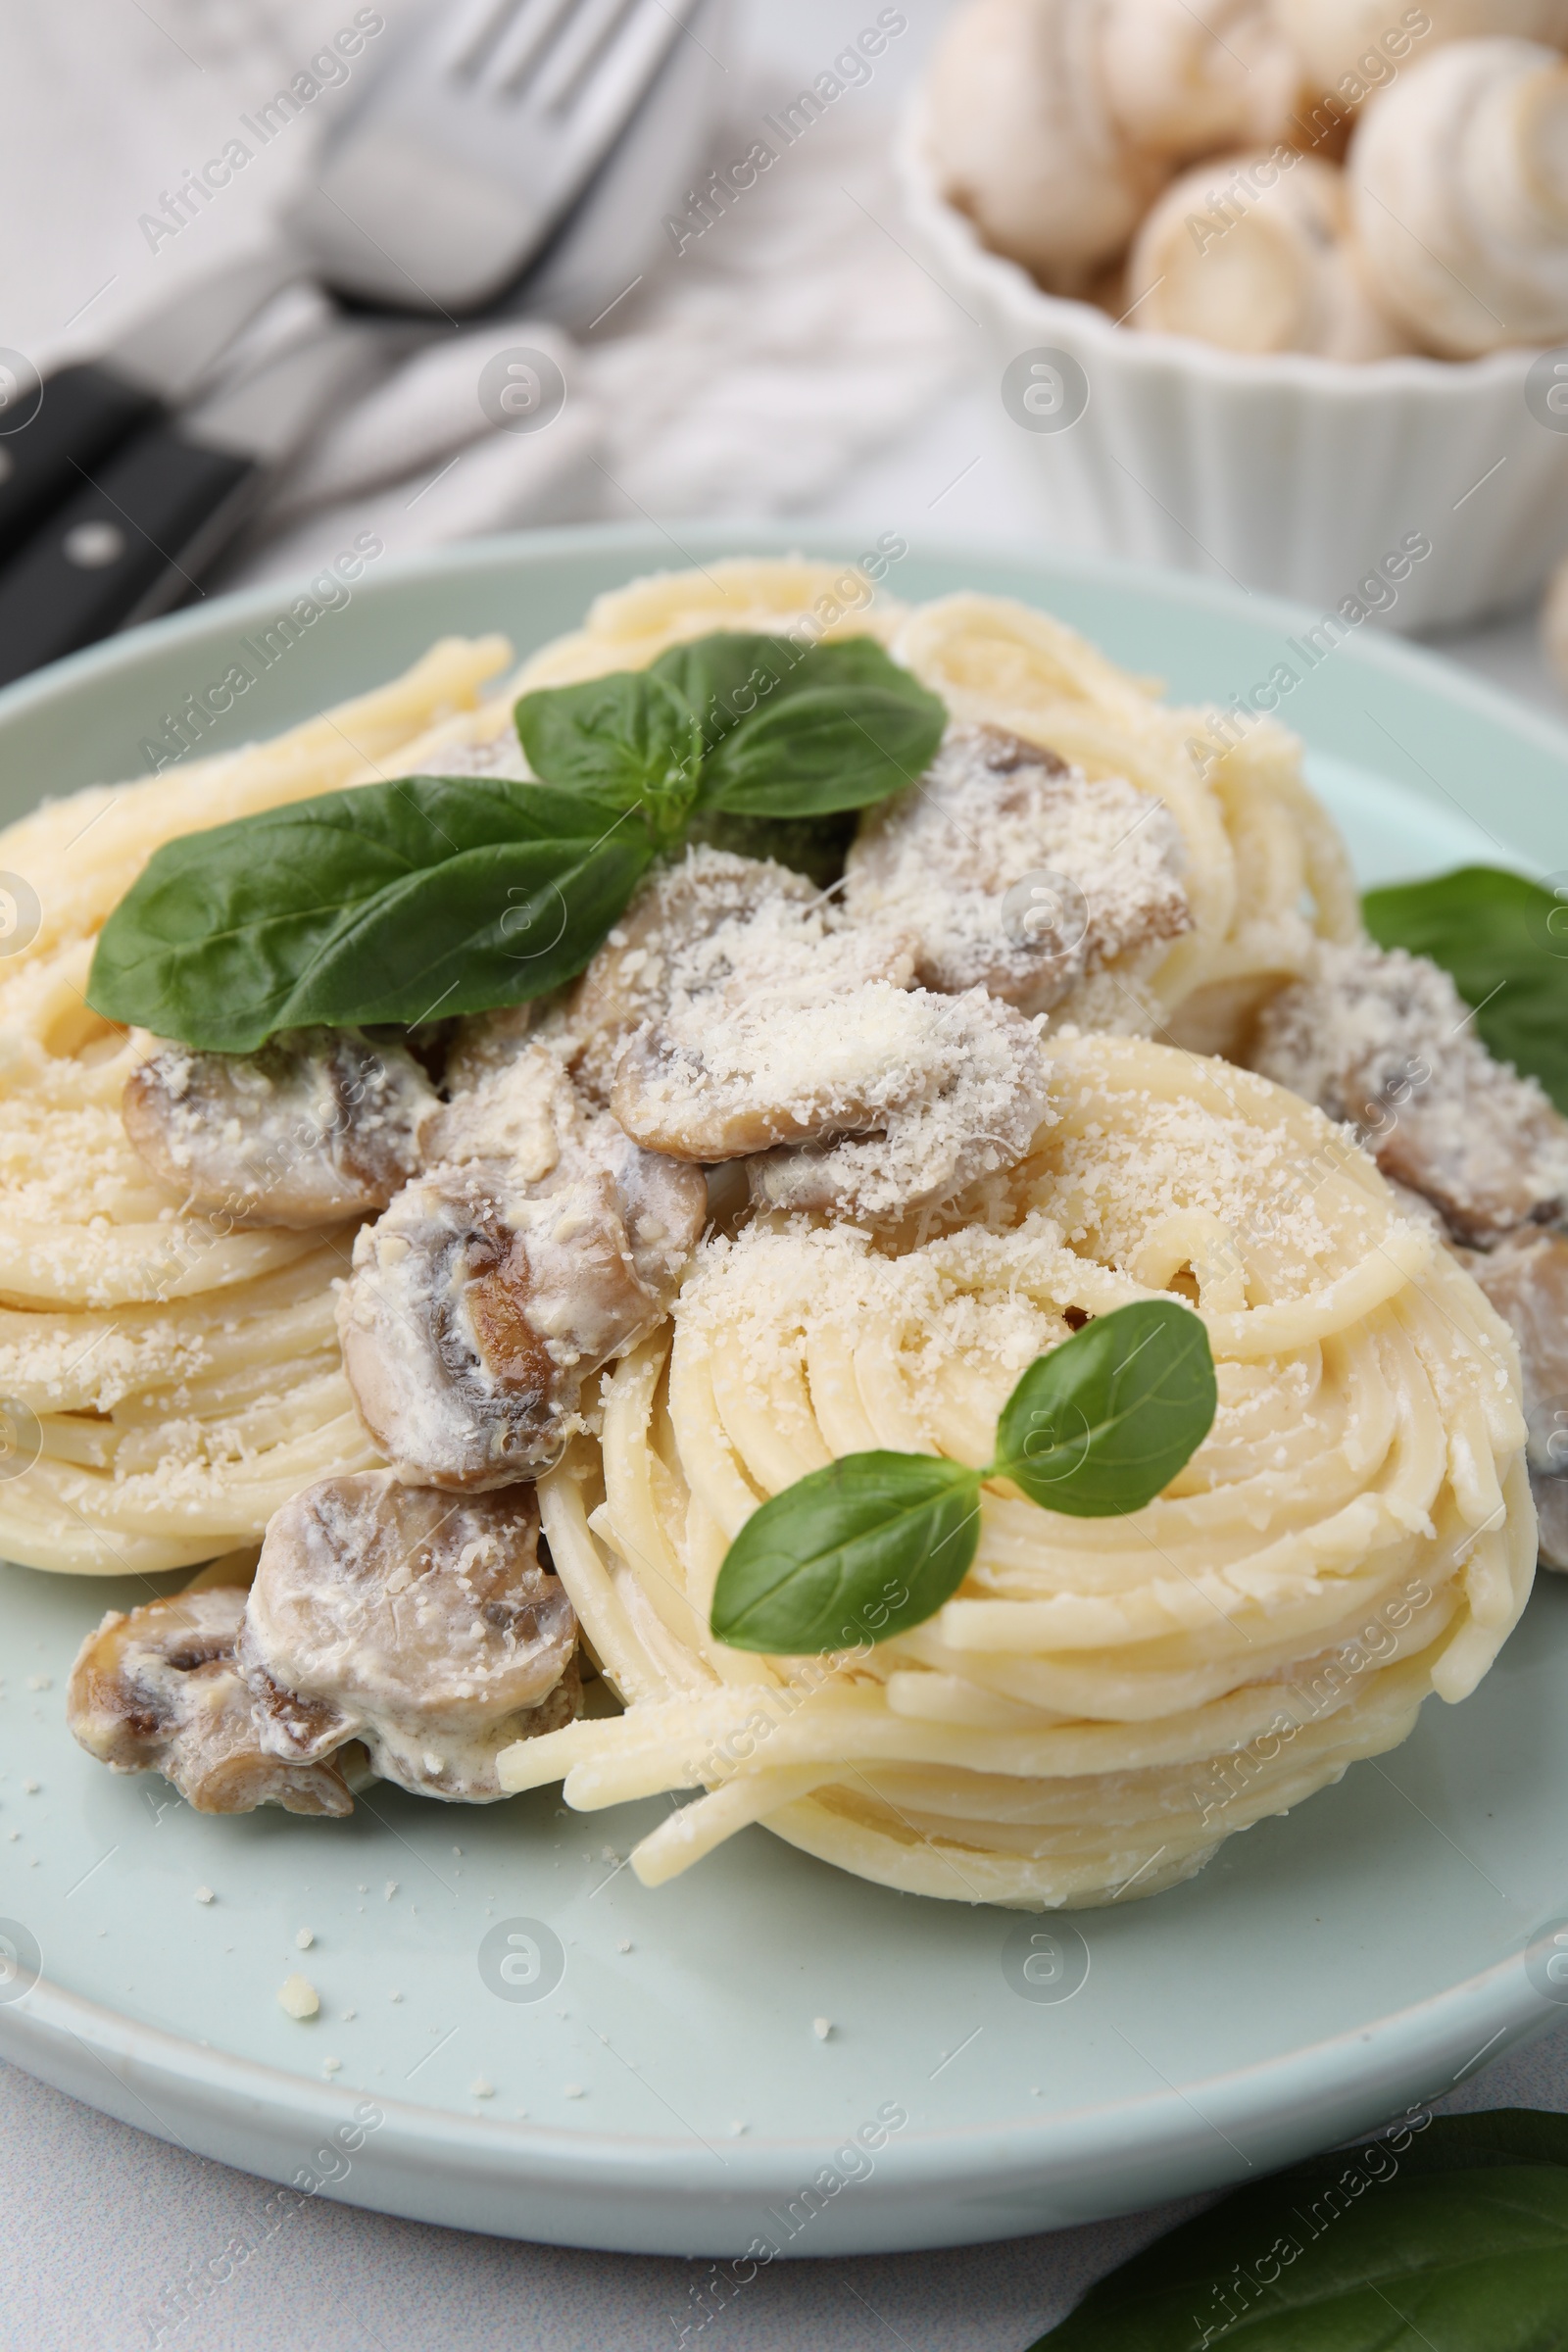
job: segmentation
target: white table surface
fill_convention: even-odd
[[[167,2292],[246,2230],[268,2192],[263,2183],[95,2114],[12,2069],[0,2065],[0,2178],[5,2184],[0,2249],[0,2346],[22,2352],[152,2352],[155,2343],[192,2352],[484,2352],[501,2343],[511,2352],[673,2352],[690,2316],[689,2289],[703,2266],[511,2243],[376,2216],[321,2200],[303,2210],[177,2329],[159,2337],[145,2316]],[[1170,2208],[1102,2225],[948,2253],[783,2264],[762,2273],[693,2343],[707,2352],[1018,2352],[1068,2310],[1086,2285],[1185,2210]],[[841,520],[850,540],[867,526],[1042,544],[1045,536],[987,368],[977,352],[960,385],[926,421],[810,510],[811,520]],[[793,89],[876,12],[860,0],[747,0],[742,24],[749,53]],[[14,88],[0,103],[0,211],[11,236],[73,259],[73,281],[91,282],[103,221],[68,170],[58,210],[35,182],[6,203],[5,118],[41,94]],[[1565,718],[1568,704],[1540,656],[1532,613],[1449,641],[1446,653]],[[1446,2104],[1465,2108],[1514,2104],[1568,2110],[1568,2027],[1467,2082]],[[907,76],[944,12],[943,0],[906,0],[912,32],[896,65]],[[184,0],[216,18],[229,0]]]

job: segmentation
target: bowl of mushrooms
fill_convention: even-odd
[[[1568,0],[970,0],[955,14],[901,136],[900,169],[908,212],[934,269],[993,343],[1004,409],[1028,439],[1053,534],[1080,546],[1214,573],[1323,606],[1348,627],[1374,615],[1399,629],[1464,623],[1539,589],[1568,535]]]

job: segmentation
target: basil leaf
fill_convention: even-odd
[[[493,777],[417,777],[321,796],[173,840],[160,848],[103,928],[88,983],[88,1004],[107,1017],[215,1052],[251,1053],[278,1030],[313,1024],[401,1023],[521,1003],[579,972],[628,901],[654,851],[645,827],[575,795]]]
[[[535,691],[520,698],[514,709],[514,724],[533,774],[550,784],[589,794],[623,808],[640,808],[658,834],[678,832],[697,796],[704,748],[701,726],[685,698],[654,670],[617,672],[580,683]]]
[[[1160,1492],[1201,1443],[1214,1419],[1217,1387],[1206,1331],[1199,1316],[1170,1298],[1134,1302],[1092,1323],[1031,1365],[1017,1384],[999,1420],[996,1459],[980,1471],[923,1455],[877,1451],[849,1455],[809,1475],[760,1506],[731,1544],[716,1582],[710,1626],[730,1646],[780,1654],[841,1648],[857,1639],[879,1641],[925,1621],[956,1591],[977,1549],[980,1483],[994,1475],[1006,1475],[1041,1506],[1080,1516],[1109,1516],[1137,1510]]]
[[[978,1538],[980,1474],[943,1458],[870,1450],[845,1457],[800,1480],[755,1511],[729,1548],[715,1586],[710,1624],[717,1639],[736,1648],[779,1654],[826,1651],[881,1640],[928,1618],[957,1589],[973,1557]]]
[[[1428,956],[1449,974],[1464,1001],[1476,1008],[1475,1028],[1492,1054],[1539,1080],[1558,1108],[1568,1113],[1568,901],[1518,873],[1473,865],[1431,879],[1367,892],[1362,901],[1363,920],[1378,945]]]
[[[1568,2307],[1568,2119],[1500,2110],[1490,2115],[1445,2118],[1311,2161],[1242,2189],[1161,2238],[1092,2289],[1067,2320],[1038,2342],[1032,2352],[1196,2352],[1202,2344],[1234,2342],[1248,2352],[1415,2352],[1436,2343],[1452,2352],[1556,2352]]]
[[[670,685],[699,716],[710,751],[764,706],[773,707],[797,693],[825,685],[883,684],[890,670],[895,679],[912,683],[907,672],[898,669],[876,639],[866,636],[838,639],[824,645],[804,645],[787,635],[720,630],[668,649],[652,662],[651,672]]]
[[[943,730],[944,708],[867,638],[803,650],[787,638],[720,633],[663,655],[652,667],[523,696],[514,719],[536,780],[416,777],[303,802],[164,845],[104,928],[88,984],[94,1009],[208,1051],[251,1052],[281,1028],[405,1022],[514,1004],[555,988],[581,970],[622,909],[658,846],[680,838],[700,793],[716,808],[776,822],[852,808],[891,792],[927,764]]]
[[[859,808],[910,785],[931,762],[946,723],[945,707],[869,637],[839,640],[805,649],[788,638],[721,632],[661,655],[653,666],[699,716],[707,745],[701,799],[704,806],[769,817],[799,817]]]
[[[802,665],[809,661],[811,650],[785,636],[737,631],[721,631],[666,649],[651,664],[651,672],[676,692],[699,719],[707,753],[759,709],[795,691]],[[855,640],[857,644],[874,644],[874,640]]]
[[[800,816],[869,805],[914,783],[930,763],[940,742],[943,721],[902,695],[863,687],[848,698],[836,688],[827,688],[760,713],[726,740],[709,763],[706,781],[710,804],[733,812]]]
[[[945,707],[868,636],[804,648],[786,636],[722,631],[667,650],[644,672],[624,672],[522,697],[515,710],[518,732],[534,773],[551,782],[613,797],[620,806],[641,806],[661,832],[676,831],[698,793],[704,806],[769,817],[797,817],[858,808],[910,784],[931,761],[945,725]]]
[[[995,1471],[1013,1480],[1034,1502],[1054,1511],[1089,1518],[1134,1511],[1157,1495],[1189,1459],[1211,1428],[1218,1396],[1206,1329],[1195,1312],[1171,1299],[1136,1300],[1094,1321],[1029,1367],[1016,1386],[999,1421]]]

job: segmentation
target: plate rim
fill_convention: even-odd
[[[544,2208],[476,2224],[497,2232],[620,2252],[736,2253],[755,2234],[756,2207],[800,2195],[801,2181],[852,2136],[751,2132],[725,2146],[735,2176],[718,2188],[688,2136],[598,2131],[463,2114],[315,2079],[185,2039],[41,1979],[0,2011],[0,2055],[69,2093],[187,2149],[283,2182],[291,2158],[269,2161],[269,2143],[288,2138],[292,2154],[351,2123],[369,2100],[382,2118],[349,2172],[358,2188],[321,2183],[333,2200],[432,2221],[424,2175],[432,2161],[509,2200],[532,2190]],[[1073,2191],[1068,2209],[1041,2214],[1036,2230],[1145,2208],[1174,2188],[1144,2189],[1144,2175],[1182,2159],[1182,2194],[1242,2183],[1322,2148],[1361,2139],[1457,2086],[1482,2058],[1502,2057],[1562,2023],[1562,2011],[1529,1984],[1522,1952],[1395,2012],[1289,2052],[1156,2092],[1015,2120],[903,2131],[878,2153],[864,2229],[843,2244],[817,2243],[797,2258],[898,2249],[902,2235],[869,2225],[903,2199],[939,2196],[973,2208],[964,2223],[915,2244],[959,2244],[1024,2233],[1017,2206]],[[71,2042],[110,2076],[124,2101],[92,2096],[66,2047]],[[561,2214],[561,2198],[609,2202],[618,2217]],[[654,2197],[649,2228],[627,2227],[625,2207]],[[1229,2133],[1270,2141],[1254,2161]],[[1492,2029],[1454,2073],[1444,2072],[1484,2028]],[[1112,2186],[1116,2173],[1139,2167],[1128,2194]],[[690,2208],[672,2234],[662,2216],[668,2208]],[[713,2217],[732,2208],[743,2217],[733,2233]],[[177,2108],[178,2124],[154,2106],[149,2091]],[[1004,2213],[987,2215],[985,2199],[1009,2200]]]
[[[697,559],[754,554],[851,563],[846,547],[866,535],[868,526],[808,520],[797,525],[762,519],[676,523],[681,542],[658,525],[597,522],[493,534],[395,556],[356,584],[355,596],[372,604],[411,578],[432,580],[450,572],[500,571],[522,561],[539,564],[582,550],[646,556],[647,569],[628,578],[698,567]],[[1322,620],[1320,608],[1263,590],[1250,591],[1199,574],[1067,547],[1022,545],[1003,532],[923,532],[907,541],[908,554],[930,562],[977,560],[1063,575],[1112,589],[1118,585],[1207,611],[1217,618],[1277,625],[1289,635]],[[243,626],[309,588],[309,576],[291,574],[247,588],[238,588],[117,634],[0,688],[0,726],[62,698],[85,678],[132,672],[145,653]],[[1534,741],[1568,765],[1568,724],[1446,659],[1440,651],[1398,635],[1374,619],[1334,647],[1335,660],[1405,680]]]

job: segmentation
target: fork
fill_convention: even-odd
[[[0,558],[9,559],[44,517],[78,491],[94,465],[147,426],[170,426],[173,411],[198,390],[223,345],[288,277],[314,270],[333,288],[365,304],[446,318],[475,309],[516,280],[582,197],[580,226],[613,270],[614,247],[635,223],[655,223],[695,162],[707,129],[712,73],[720,70],[696,27],[712,36],[722,0],[474,0],[449,11],[438,5],[364,85],[328,139],[316,187],[297,200],[288,220],[289,244],[199,279],[155,310],[104,363],[74,363],[30,391],[35,415],[0,442]],[[406,327],[392,347],[407,350]]]
[[[702,14],[702,0],[468,0],[466,5],[437,12],[386,63],[328,139],[316,184],[285,215],[288,231],[330,285],[363,301],[399,310],[454,316],[490,302],[518,277],[588,185],[683,43],[697,42],[691,21]],[[670,140],[673,161],[684,167],[691,134],[684,122]]]
[[[724,0],[471,0],[427,19],[368,84],[325,147],[317,184],[286,216],[287,249],[259,257],[241,285],[201,280],[140,330],[162,354],[217,351],[215,309],[225,339],[240,325],[248,283],[258,304],[292,275],[318,274],[334,290],[381,312],[319,324],[302,346],[248,362],[184,420],[100,367],[68,369],[44,385],[45,430],[28,423],[0,447],[0,682],[187,598],[254,512],[273,472],[378,371],[513,285],[549,249],[542,273],[572,310],[603,288],[606,272],[638,270],[706,138],[717,62],[696,28],[712,36]],[[280,415],[259,430],[252,382],[276,384]],[[8,487],[20,529],[4,546]]]

